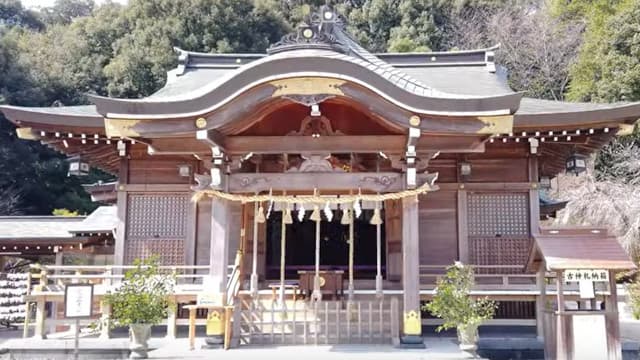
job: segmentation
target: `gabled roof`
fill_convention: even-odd
[[[614,236],[608,234],[606,229],[588,228],[543,228],[539,234],[534,235],[534,245],[529,258],[528,266],[529,270],[535,270],[543,259],[546,263],[546,269],[551,270],[584,269],[599,269],[622,270],[634,269],[636,266]]]
[[[376,93],[402,108],[419,113],[438,115],[462,114],[479,115],[499,115],[512,114],[517,110],[521,96],[506,87],[498,88],[503,93],[449,93],[417,79],[405,72],[406,68],[451,64],[477,65],[487,63],[490,51],[484,50],[461,52],[455,55],[440,53],[374,55],[359,45],[345,30],[342,18],[325,5],[319,13],[312,16],[293,33],[287,35],[267,50],[267,54],[230,55],[212,55],[193,53],[180,50],[180,63],[177,69],[171,72],[166,87],[145,99],[114,99],[94,96],[90,98],[97,106],[97,111],[108,117],[134,119],[158,116],[175,117],[209,113],[228,103],[236,96],[256,86],[270,81],[295,77],[316,76],[343,80],[356,84]],[[329,18],[317,14],[332,14]]]

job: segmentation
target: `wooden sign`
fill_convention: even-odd
[[[609,282],[609,273],[607,270],[597,269],[578,269],[574,270],[564,270],[564,281],[567,282],[593,281],[598,281]]]
[[[67,284],[65,288],[64,302],[65,304],[65,318],[90,318],[93,314],[93,284]]]
[[[197,296],[196,300],[196,304],[202,306],[222,306],[223,304],[222,298],[222,294],[216,293],[198,293]]]

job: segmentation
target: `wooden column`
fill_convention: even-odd
[[[557,280],[556,278],[557,300],[557,310],[555,318],[556,324],[556,356],[557,360],[568,360],[567,356],[568,344],[569,340],[566,335],[567,333],[565,317],[565,308],[564,291],[563,287],[564,283],[563,279],[564,275],[562,270],[557,270],[556,272]]]
[[[224,200],[213,198],[212,203],[211,243],[210,246],[210,263],[211,290],[215,292],[224,292],[226,288],[228,268],[229,236],[230,204]]]
[[[281,231],[280,254],[280,283],[279,294],[278,299],[280,306],[285,307],[285,279],[286,257],[286,225],[285,216],[288,210],[288,205],[283,204],[281,215]],[[286,191],[282,194],[286,196]]]
[[[537,280],[536,280],[540,295],[536,299],[536,320],[537,336],[539,340],[544,340],[544,312],[546,308],[546,280],[545,276],[546,268],[546,264],[544,260],[543,260],[540,265],[537,275]]]
[[[186,231],[185,248],[184,257],[185,265],[196,265],[196,252],[197,230],[197,211],[198,203],[192,201],[188,206],[186,217],[187,226]]]
[[[127,192],[124,190],[125,186],[128,182],[128,177],[129,163],[128,159],[124,158],[120,160],[120,167],[117,192],[117,216],[118,222],[116,226],[114,254],[114,265],[124,265],[124,256],[126,237],[126,225],[127,203]],[[116,274],[122,271],[116,270]]]
[[[321,228],[320,219],[318,219],[314,221],[316,222],[315,227],[315,265],[314,286],[311,298],[315,301],[318,301],[322,299],[322,296],[320,282],[320,277],[319,273],[320,269],[320,232]],[[317,211],[314,207],[314,212]]]
[[[460,184],[457,194],[457,214],[458,236],[458,260],[464,264],[469,264],[470,260],[469,248],[468,231],[467,208],[467,192],[464,187],[464,184]]]
[[[607,330],[607,344],[608,360],[622,360],[622,352],[620,338],[620,328],[617,297],[616,275],[615,271],[611,270],[609,272],[609,288],[610,294],[605,301],[605,323]]]
[[[349,270],[348,279],[348,300],[353,302],[354,298],[354,246],[355,248],[354,239],[354,224],[355,216],[353,212],[350,217],[349,228],[349,247],[348,272]]]
[[[376,290],[376,296],[380,298],[383,296],[383,283],[381,269],[381,225],[379,222],[376,226],[376,276],[375,280]],[[376,207],[380,207],[380,203],[376,203]]]
[[[258,218],[258,212],[259,206],[258,202],[255,202],[254,205],[253,230],[252,245],[252,272],[250,280],[250,286],[251,292],[253,296],[257,296],[258,290],[258,275],[257,271],[258,253],[258,227],[259,225],[257,220]]]
[[[403,263],[403,272],[402,276],[403,282],[403,332],[402,343],[413,346],[423,346],[423,341],[421,337],[420,296],[419,291],[420,287],[419,262],[419,204],[417,196],[406,197],[402,201],[402,215],[403,233],[402,241]]]

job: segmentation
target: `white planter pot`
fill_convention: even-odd
[[[470,358],[477,358],[478,325],[465,325],[457,328],[457,333],[459,344],[460,350],[464,353]]]
[[[151,324],[133,324],[129,326],[130,344],[129,348],[131,352],[130,355],[130,359],[144,359],[148,358],[148,341],[151,335]]]

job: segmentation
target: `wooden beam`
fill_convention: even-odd
[[[298,153],[328,151],[332,153],[394,153],[405,154],[408,137],[401,135],[364,135],[354,136],[344,135],[342,136],[324,136],[317,138],[313,138],[306,136],[230,136],[225,138],[223,145],[229,154],[246,154],[252,152],[256,154],[265,153]],[[464,137],[430,136],[423,136],[416,142],[416,152],[484,152],[484,143],[478,143],[477,137],[469,136]]]
[[[209,147],[213,148],[218,147],[222,152],[226,152],[226,151],[223,145],[224,140],[224,136],[215,130],[208,130],[204,129],[196,131],[196,139],[201,141],[208,145]]]
[[[315,189],[324,191],[331,190],[358,189],[375,192],[396,192],[404,189],[404,174],[390,172],[386,173],[241,173],[231,174],[228,178],[229,192],[242,193],[253,193],[270,190],[307,191],[311,189]],[[418,187],[428,181],[431,182],[436,174],[418,174]]]

